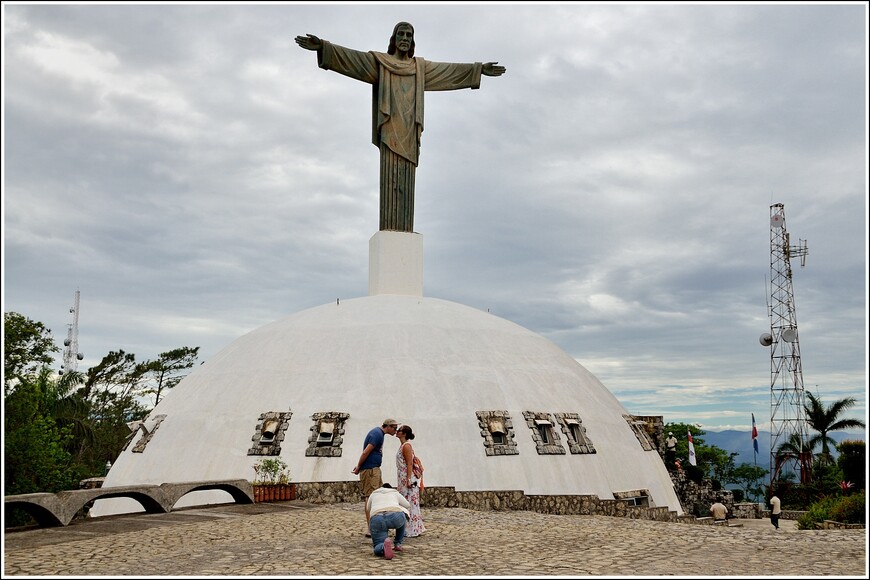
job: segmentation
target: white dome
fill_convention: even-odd
[[[522,490],[529,494],[593,494],[611,500],[618,491],[648,490],[652,504],[683,513],[664,465],[656,450],[644,450],[624,415],[630,414],[591,373],[547,339],[499,317],[449,301],[415,296],[381,294],[313,307],[243,335],[184,379],[149,415],[151,429],[159,415],[166,415],[142,452],[133,452],[138,435],[113,465],[104,486],[241,478],[254,479],[253,464],[260,458],[247,452],[256,445],[256,428],[263,413],[292,411],[279,452],[296,482],[358,480],[350,471],[356,465],[366,433],[389,416],[414,428],[414,447],[424,464],[426,486],[452,486],[459,490]],[[316,412],[347,412],[340,457],[307,457]],[[514,455],[488,455],[477,412],[506,411],[513,425]],[[547,413],[565,454],[541,454],[523,412]],[[556,419],[556,413],[577,414],[595,453],[572,453],[567,436]],[[383,450],[383,480],[396,484],[395,456],[399,441],[387,435]],[[101,500],[92,511],[95,516],[116,512],[107,506],[133,500]]]

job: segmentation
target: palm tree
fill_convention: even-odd
[[[788,439],[780,444],[775,451],[776,464],[774,470],[773,479],[787,480],[786,473],[780,471],[787,462],[797,462],[797,465],[802,469],[802,481],[807,477],[809,464],[802,461],[802,454],[810,453],[810,456],[803,455],[803,457],[810,457],[814,454],[814,450],[819,441],[812,438],[806,442],[802,441],[801,434],[793,431]]]
[[[776,456],[788,459],[796,459],[800,455],[801,451],[813,453],[815,448],[819,442],[813,438],[805,442],[801,442],[801,437],[800,433],[792,432],[788,440],[779,445],[776,450]]]
[[[35,384],[41,396],[40,409],[55,421],[59,427],[70,429],[73,435],[74,453],[80,457],[84,448],[94,444],[96,436],[89,414],[90,408],[79,387],[84,383],[84,375],[79,372],[67,372],[56,378],[48,367],[43,367],[35,379]]]
[[[841,419],[839,415],[856,404],[855,398],[849,397],[836,401],[826,408],[820,399],[816,398],[811,392],[806,392],[807,402],[804,406],[808,423],[818,434],[810,439],[808,444],[811,448],[821,443],[822,447],[821,458],[824,462],[832,461],[829,444],[836,445],[836,441],[829,437],[828,433],[833,431],[857,427],[865,427],[865,423],[857,419]]]

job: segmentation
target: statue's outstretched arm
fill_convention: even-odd
[[[316,36],[311,34],[308,34],[304,36],[298,36],[295,38],[295,42],[304,49],[314,51],[322,49],[323,44],[322,40]]]
[[[500,76],[506,72],[506,68],[503,66],[496,66],[498,62],[489,62],[482,65],[482,74],[486,76]],[[298,37],[297,40],[298,43]]]

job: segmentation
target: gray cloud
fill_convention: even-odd
[[[425,238],[425,293],[490,311],[546,336],[590,369],[633,411],[720,428],[748,428],[750,411],[763,418],[769,408],[769,354],[756,340],[768,326],[764,283],[769,271],[769,205],[784,202],[791,237],[810,240],[806,269],[793,265],[805,384],[825,400],[854,395],[866,416],[867,117],[866,10],[861,5],[189,5],[4,5],[4,311],[17,311],[65,335],[73,293],[81,289],[80,342],[87,366],[120,347],[143,359],[182,345],[199,346],[206,360],[243,333],[305,308],[367,294],[368,239],[377,229],[377,151],[370,143],[370,87],[316,67],[316,56],[295,46],[293,36],[310,32],[353,49],[385,50],[394,23],[405,19],[415,24],[418,56],[439,61],[498,61],[509,69],[504,78],[484,78],[480,90],[427,94],[414,226]]]

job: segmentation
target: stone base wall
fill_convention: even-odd
[[[632,505],[628,500],[603,500],[595,495],[528,495],[520,490],[488,491],[458,491],[451,487],[426,487],[421,494],[421,508],[455,507],[483,511],[496,511],[519,510],[558,515],[597,515],[659,521],[689,523],[705,523],[687,514],[681,516],[665,507],[649,507]],[[297,499],[313,503],[360,502],[362,498],[358,482],[318,482],[314,483],[297,483]]]
[[[804,515],[807,511],[797,510],[782,510],[780,515],[780,519],[785,520],[797,520]],[[763,519],[769,519],[771,514],[769,509],[761,509],[759,517]]]
[[[730,490],[722,489],[714,490],[712,481],[706,479],[698,483],[688,479],[684,471],[671,471],[670,475],[677,495],[685,512],[692,514],[698,517],[709,517],[709,507],[720,498],[722,503],[728,508],[729,514],[735,514],[733,494]]]
[[[734,517],[744,519],[758,519],[762,518],[762,506],[758,503],[735,503],[733,506],[733,513]]]
[[[865,525],[859,523],[853,524],[845,523],[829,520],[825,520],[820,524],[816,524],[819,529],[865,529]]]
[[[320,482],[296,483],[297,489],[297,499],[312,503],[352,503],[362,501],[363,499],[359,482],[353,481],[345,481],[343,482]]]

